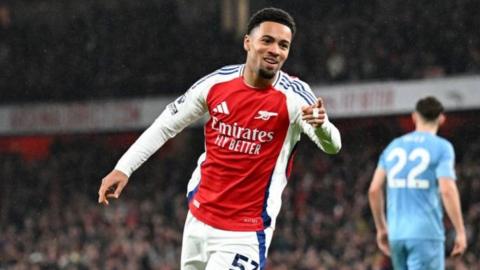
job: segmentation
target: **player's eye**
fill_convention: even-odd
[[[273,38],[269,37],[263,37],[261,40],[263,43],[268,44],[272,43],[273,42]]]

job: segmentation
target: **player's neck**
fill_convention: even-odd
[[[438,127],[437,125],[421,123],[418,123],[416,126],[416,131],[422,132],[426,132],[430,133],[435,134],[438,132]]]
[[[243,77],[244,81],[245,84],[253,88],[257,88],[261,89],[266,88],[271,85],[272,85],[274,81],[277,76],[275,76],[271,79],[267,79],[263,78],[260,76],[255,72],[246,67],[244,71]]]

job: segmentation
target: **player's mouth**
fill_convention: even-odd
[[[269,57],[266,57],[262,59],[267,63],[267,67],[271,68],[275,68],[278,65],[279,61],[274,58]]]

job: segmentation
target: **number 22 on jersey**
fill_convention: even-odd
[[[428,167],[430,160],[430,155],[428,151],[423,148],[415,148],[409,153],[404,149],[398,147],[393,149],[390,152],[387,157],[387,161],[390,162],[396,159],[396,162],[387,174],[388,184],[389,188],[400,188],[423,189],[429,189],[429,181],[425,179],[419,179],[418,176],[422,174]],[[413,167],[409,171],[407,175],[406,179],[397,177],[402,170],[404,170],[408,162],[414,162],[419,158],[419,162]]]

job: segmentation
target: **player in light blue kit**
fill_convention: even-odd
[[[412,113],[412,118],[415,124],[416,130],[393,140],[381,155],[369,189],[369,200],[377,231],[377,243],[382,252],[391,257],[394,269],[410,269],[432,270],[444,269],[444,247],[445,235],[443,223],[443,210],[442,203],[455,229],[456,237],[451,256],[455,256],[463,254],[466,248],[466,237],[460,205],[459,193],[456,184],[456,177],[454,169],[455,157],[454,150],[450,142],[436,135],[438,128],[445,120],[442,104],[435,97],[427,97],[418,101],[416,105],[416,111]],[[387,189],[386,218],[385,213],[384,185],[387,179]]]

